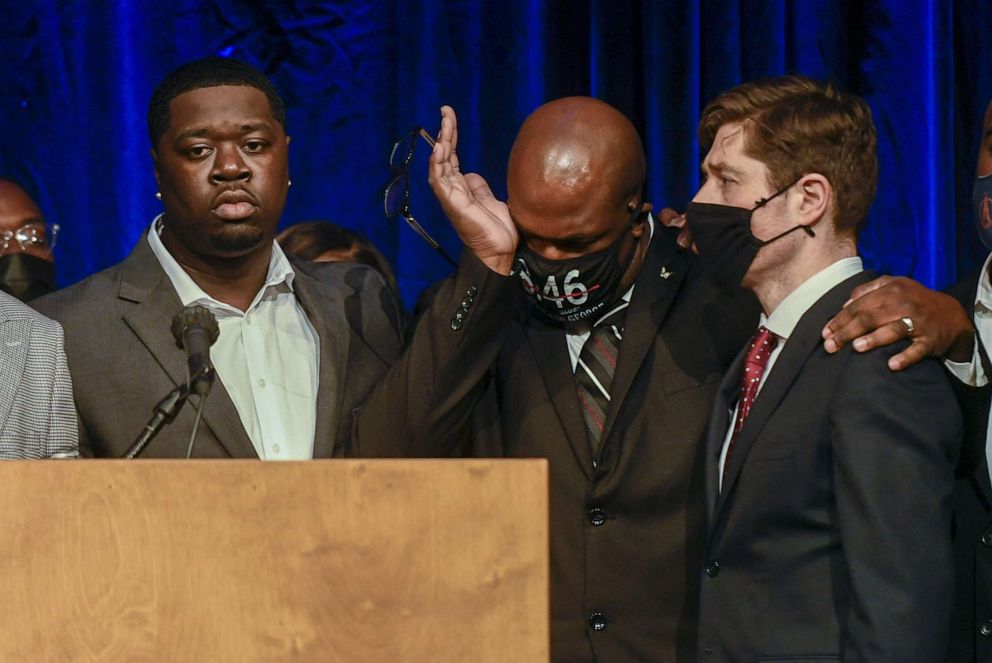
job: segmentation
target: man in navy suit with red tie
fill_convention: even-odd
[[[856,238],[874,196],[877,179],[876,134],[868,106],[859,98],[806,78],[791,76],[740,86],[719,96],[705,109],[700,126],[701,143],[710,149],[703,165],[706,180],[686,213],[689,226],[713,280],[730,287],[742,284],[756,294],[763,311],[756,332],[720,384],[705,438],[706,486],[709,532],[700,584],[699,653],[700,661],[856,661],[924,663],[940,660],[946,649],[953,590],[950,501],[962,422],[950,386],[936,360],[927,360],[895,373],[887,363],[906,343],[859,353],[848,347],[833,355],[825,350],[821,331],[856,286],[871,280],[857,255]]]

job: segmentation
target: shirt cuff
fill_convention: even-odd
[[[961,382],[972,387],[983,387],[989,383],[988,377],[985,372],[981,360],[979,347],[980,339],[976,337],[974,343],[974,348],[972,357],[970,363],[956,362],[946,359],[944,361],[945,366],[950,373]]]

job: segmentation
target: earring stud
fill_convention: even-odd
[[[156,200],[157,198],[160,202],[162,200],[162,196],[161,192],[156,192],[155,194]]]

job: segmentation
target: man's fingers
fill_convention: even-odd
[[[693,244],[692,239],[692,235],[690,231],[687,227],[683,227],[679,234],[677,238],[677,243],[680,248],[684,250]]]
[[[853,314],[846,306],[829,321],[821,332],[821,336],[827,341],[826,348],[828,352],[834,352],[845,344],[852,337],[844,337],[843,330],[852,322]],[[829,342],[836,341],[836,348]]]
[[[908,348],[900,353],[895,355],[889,359],[888,364],[889,368],[894,371],[901,370],[919,362],[934,353],[933,345],[923,338],[916,338]]]
[[[821,333],[825,340],[824,347],[830,353],[835,352],[847,344],[860,337],[866,336],[881,326],[876,321],[872,311],[859,305],[862,302],[854,302],[846,306],[829,322]]]
[[[469,173],[463,176],[472,196],[479,199],[484,198],[494,198],[489,185],[483,177],[475,173]]]
[[[659,214],[658,217],[662,224],[668,227],[672,227],[683,228],[685,225],[685,220],[683,215],[679,214],[676,210],[669,208],[663,208]]]
[[[441,111],[441,124],[437,139],[437,143],[446,142],[450,142],[452,133],[453,117],[453,110],[448,106],[442,106]]]
[[[881,276],[867,283],[859,285],[852,290],[848,302],[855,301],[868,294],[881,288],[891,284],[893,280],[891,276]]]
[[[859,352],[865,352],[874,348],[880,347],[891,344],[907,337],[907,330],[904,324],[900,322],[895,322],[884,325],[872,332],[858,337],[853,340],[852,344],[855,350]]]

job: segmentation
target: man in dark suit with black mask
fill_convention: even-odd
[[[699,659],[703,661],[818,660],[928,662],[939,660],[945,651],[952,599],[950,500],[961,432],[961,416],[940,365],[931,358],[898,372],[890,371],[889,360],[905,343],[856,354],[851,347],[832,355],[823,347],[821,331],[847,299],[853,287],[872,280],[857,257],[856,238],[874,196],[877,178],[876,133],[867,105],[859,98],[810,79],[792,76],[743,85],[724,93],[706,107],[700,125],[701,142],[710,149],[702,166],[707,179],[686,212],[688,225],[713,278],[730,287],[742,284],[756,294],[763,308],[759,327],[728,371],[717,393],[704,444],[709,530],[700,590]]]

